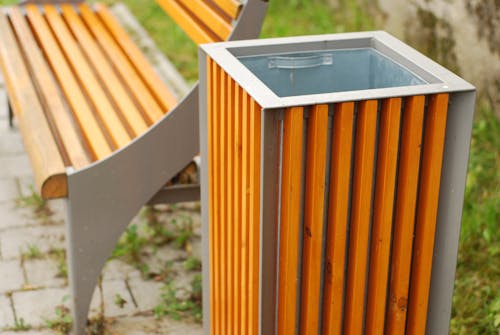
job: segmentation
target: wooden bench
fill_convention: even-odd
[[[90,300],[99,275],[118,238],[142,206],[149,202],[181,201],[199,197],[198,187],[175,186],[164,188],[167,182],[192,161],[199,151],[198,118],[198,91],[197,84],[180,102],[169,86],[162,82],[139,49],[106,7],[101,4],[87,4],[82,1],[55,1],[26,1],[17,6],[2,8],[0,12],[0,64],[7,88],[10,115],[16,118],[33,170],[37,189],[45,199],[66,198],[68,206],[67,229],[69,277],[72,292],[75,333],[82,334],[85,328]],[[235,0],[157,0],[159,4],[196,44],[258,36],[267,5],[265,0],[248,0],[243,4]]]

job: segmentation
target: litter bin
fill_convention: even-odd
[[[216,43],[200,46],[200,125],[202,161],[203,271],[204,277],[204,321],[207,334],[448,334],[475,95],[474,87],[387,33],[371,32]]]

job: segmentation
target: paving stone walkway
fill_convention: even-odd
[[[57,319],[56,311],[67,304],[69,291],[65,271],[65,202],[61,200],[50,201],[44,210],[36,209],[38,202],[32,191],[33,180],[31,168],[23,147],[22,140],[16,127],[10,128],[8,124],[8,116],[4,82],[0,74],[0,335],[46,335],[60,333],[50,327],[51,321]],[[184,293],[197,272],[186,270],[184,263],[189,257],[199,257],[199,228],[200,224],[199,203],[174,206],[164,206],[159,215],[159,220],[166,223],[187,218],[196,232],[188,241],[188,247],[176,248],[172,243],[154,246],[141,251],[141,261],[149,266],[144,276],[136,267],[120,259],[114,259],[108,262],[102,274],[102,293],[96,288],[89,318],[94,318],[104,313],[107,334],[139,335],[144,334],[202,334],[201,326],[192,320],[176,321],[169,317],[155,318],[152,311],[154,307],[162,303],[161,294],[167,280],[160,274],[168,268],[174,289]],[[131,223],[140,227],[148,224],[139,216]]]

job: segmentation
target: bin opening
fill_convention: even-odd
[[[277,96],[282,97],[351,91],[416,85],[427,84],[423,79],[373,48],[361,48],[359,49],[325,50],[313,52],[269,54],[265,55],[242,56],[237,59],[273,91]]]

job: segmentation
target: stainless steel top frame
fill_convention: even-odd
[[[384,31],[366,32],[320,35],[226,42],[202,45],[201,49],[213,59],[246,91],[265,109],[272,109],[293,106],[372,99],[452,92],[475,91],[472,85],[422,54]],[[410,86],[387,87],[327,93],[286,96],[279,96],[254,73],[245,66],[240,59],[255,56],[332,51],[368,48],[374,50],[384,56],[421,80],[421,82]]]

